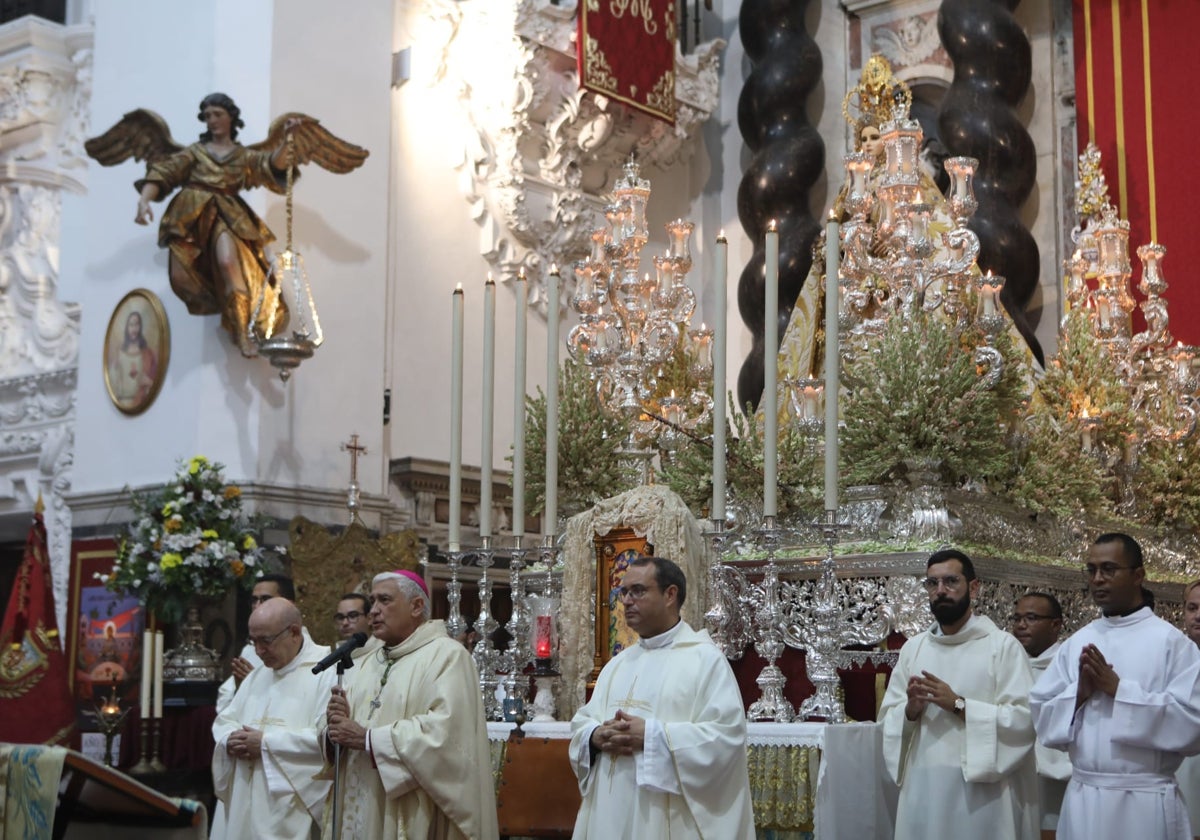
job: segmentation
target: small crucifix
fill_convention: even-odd
[[[352,484],[356,483],[357,479],[357,460],[360,454],[367,455],[367,448],[358,444],[359,437],[356,433],[351,435],[351,440],[347,443],[340,444],[341,451],[349,451],[351,455],[351,474],[350,479]]]

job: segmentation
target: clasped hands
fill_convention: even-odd
[[[908,682],[907,691],[908,700],[905,711],[906,717],[910,720],[915,720],[923,714],[930,702],[953,714],[955,702],[960,696],[946,683],[927,671],[922,671],[920,676],[911,676]]]
[[[1087,701],[1097,690],[1114,697],[1120,681],[1119,677],[1096,646],[1089,644],[1084,647],[1081,653],[1079,662],[1080,666],[1079,679],[1077,690],[1077,707]]]
[[[366,729],[352,719],[349,704],[344,689],[333,687],[326,714],[327,719],[326,736],[330,742],[348,748],[362,750],[366,748]]]
[[[621,755],[631,755],[636,751],[640,751],[644,748],[645,728],[645,719],[627,714],[622,710],[618,710],[614,718],[604,722],[593,730],[590,739],[591,745],[600,751]]]
[[[261,757],[262,749],[262,732],[244,725],[240,730],[236,730],[229,735],[226,742],[226,751],[229,756],[236,759],[256,760]]]

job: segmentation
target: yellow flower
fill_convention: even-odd
[[[161,512],[163,517],[169,517],[172,515],[173,507],[173,503],[167,502],[163,507]]]
[[[202,537],[209,539],[215,539],[219,537],[219,535],[217,531],[213,529],[206,529],[202,531]]]
[[[246,535],[243,541],[243,549],[248,550],[252,550],[257,548],[257,543],[255,539],[250,535]]]
[[[204,456],[196,455],[189,462],[189,466],[188,470],[191,475],[196,475],[203,466],[207,465],[207,460]]]
[[[179,530],[182,523],[180,517],[172,517],[163,522],[163,526],[164,530],[172,533]]]
[[[183,561],[181,555],[174,553],[164,553],[160,563],[160,567],[165,570],[181,565]]]
[[[240,496],[241,492],[239,487],[234,485],[230,485],[224,488],[224,499],[232,499]]]
[[[231,564],[231,570],[236,578],[241,578],[245,572],[245,566],[243,562],[235,559]]]

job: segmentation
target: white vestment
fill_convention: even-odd
[[[1049,830],[1057,827],[1061,805],[1072,769],[1069,757],[1065,752],[1047,747],[1037,741],[1034,746],[1037,767],[1042,818],[1040,828]],[[1059,641],[1035,657],[1029,657],[1035,683],[1046,670],[1061,646]]]
[[[378,647],[347,672],[346,689],[353,719],[368,730],[369,750],[342,749],[341,839],[345,840],[444,839],[495,840],[498,836],[497,813],[486,727],[476,668],[467,649],[446,634],[444,621],[425,621],[396,648]],[[331,809],[327,808],[324,837],[332,838]]]
[[[898,840],[962,840],[1012,840],[1038,837],[1037,780],[1033,752],[1034,734],[1029,711],[1029,695],[1032,679],[1027,654],[1013,636],[1001,630],[987,617],[973,615],[955,635],[943,635],[937,625],[908,641],[901,649],[880,710],[885,765],[900,788],[895,835]],[[914,722],[905,718],[908,678],[920,675],[924,670],[948,684],[966,703],[963,717],[931,703]]]
[[[1200,830],[1200,755],[1194,755],[1184,758],[1179,769],[1176,774],[1176,779],[1186,803],[1189,820],[1193,834]]]
[[[1057,836],[1062,840],[1090,840],[1107,837],[1152,837],[1164,840],[1191,840],[1186,808],[1173,777],[1184,755],[1200,753],[1200,649],[1179,631],[1145,607],[1128,616],[1098,618],[1066,640],[1030,695],[1038,739],[1047,746],[1069,751],[1073,771],[1062,806]],[[1098,690],[1076,711],[1081,650],[1090,643],[1096,646],[1121,679],[1115,697]]]
[[[697,632],[681,620],[674,628],[622,651],[603,667],[590,701],[577,711],[572,722],[571,760],[584,798],[574,829],[574,840],[689,838],[737,840],[755,837],[747,764],[745,715],[739,691],[728,662],[705,631]],[[628,757],[599,751],[593,757],[589,744],[593,730],[620,710],[646,720],[644,748]]]
[[[218,715],[226,709],[232,701],[238,687],[232,674],[219,686],[216,704],[216,711]],[[249,662],[255,668],[262,667],[262,661],[252,644],[247,643],[243,648],[239,656]],[[302,627],[302,634],[306,642],[312,639],[306,627]]]
[[[319,827],[330,783],[316,778],[324,765],[318,742],[318,723],[326,708],[336,676],[331,668],[316,676],[310,671],[330,650],[305,638],[298,654],[286,666],[275,670],[259,665],[246,677],[229,706],[217,718],[212,727],[216,746],[213,757],[214,791],[224,806],[224,825],[214,825],[214,837],[294,840],[314,835]],[[245,726],[262,731],[262,758],[253,760],[231,758],[225,749],[230,735]]]

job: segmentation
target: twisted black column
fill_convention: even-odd
[[[755,249],[737,284],[739,312],[753,337],[752,350],[740,369],[737,384],[738,403],[757,405],[762,394],[764,378],[764,354],[769,364],[775,364],[779,347],[763,348],[764,317],[777,317],[782,339],[794,304],[811,265],[811,244],[820,227],[809,210],[809,191],[824,169],[824,147],[819,135],[807,119],[805,102],[823,71],[819,49],[803,27],[807,0],[745,0],[740,8],[739,27],[745,51],[753,67],[740,96],[738,106],[739,129],[753,158],[741,181],[738,194],[738,216]],[[764,233],[770,219],[778,220],[780,235],[780,277],[778,301],[764,301]]]
[[[1011,12],[1020,0],[943,0],[938,17],[939,37],[954,65],[954,77],[938,112],[939,135],[950,154],[976,157],[980,162],[974,186],[979,208],[969,224],[980,240],[979,267],[1007,278],[1001,297],[1014,322],[1040,362],[1044,362],[1043,353],[1024,310],[1038,286],[1040,256],[1036,241],[1019,219],[1019,210],[1036,182],[1036,161],[1033,141],[1013,111],[1028,91],[1031,77],[1031,45]]]

